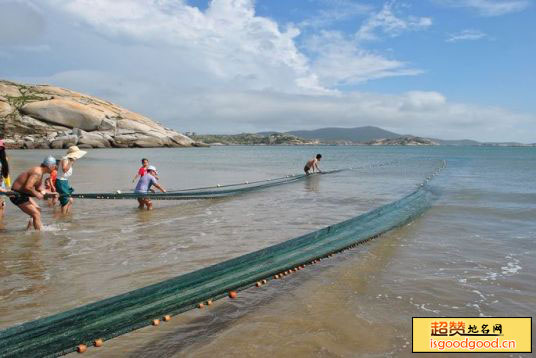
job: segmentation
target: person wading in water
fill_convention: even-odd
[[[4,142],[0,139],[0,165],[1,169],[0,174],[0,192],[7,192],[11,185],[9,174],[9,166],[6,155]],[[5,210],[5,202],[2,196],[0,196],[0,221],[3,218]]]
[[[88,152],[80,150],[77,146],[72,146],[68,148],[67,153],[60,162],[58,172],[58,176],[55,183],[56,190],[59,195],[59,199],[62,214],[66,214],[70,212],[74,200],[70,197],[74,190],[69,183],[68,178],[72,176],[73,168],[75,161],[83,157]]]
[[[10,201],[25,213],[31,217],[31,219],[28,225],[28,230],[33,224],[34,230],[41,230],[42,226],[40,207],[31,199],[34,197],[40,200],[45,198],[46,194],[56,195],[55,193],[51,193],[44,190],[43,183],[43,176],[46,174],[50,174],[56,167],[56,159],[51,156],[45,158],[40,166],[34,167],[19,175],[15,180],[12,186],[12,191],[16,194],[10,197]]]
[[[155,187],[165,194],[166,190],[158,184],[158,182],[156,178],[157,174],[156,168],[153,166],[148,166],[147,171],[139,180],[135,189],[135,193],[140,194],[146,194],[151,191],[151,186]],[[139,209],[147,208],[147,210],[152,210],[152,201],[148,198],[140,195],[137,199],[139,203]]]

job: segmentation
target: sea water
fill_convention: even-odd
[[[89,350],[88,356],[125,357],[203,357],[207,356],[296,357],[406,357],[411,355],[411,316],[529,316],[536,311],[536,244],[536,148],[462,147],[438,147],[263,146],[162,149],[115,149],[93,150],[75,164],[72,184],[77,192],[127,192],[134,187],[132,180],[144,156],[157,167],[161,184],[168,190],[259,180],[299,173],[306,160],[322,152],[321,169],[358,168],[331,175],[316,176],[300,182],[229,198],[201,201],[155,201],[155,211],[139,211],[135,200],[75,200],[72,216],[63,217],[41,201],[45,231],[25,233],[27,217],[9,202],[0,233],[0,329],[138,288],[262,248],[355,216],[399,198],[415,189],[444,159],[448,166],[428,184],[436,197],[431,209],[411,223],[286,279],[240,293],[240,300],[220,300],[208,310],[196,310],[179,316],[158,328],[148,327],[105,343],[104,348]],[[64,151],[8,151],[13,178],[24,169],[37,164],[50,152],[59,158]]]

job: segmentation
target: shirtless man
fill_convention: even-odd
[[[25,213],[31,217],[29,228],[32,222],[35,230],[41,230],[42,226],[40,208],[31,198],[44,199],[47,194],[56,195],[58,193],[50,193],[43,189],[43,176],[46,174],[50,174],[56,167],[56,159],[50,155],[49,157],[45,158],[41,165],[36,167],[31,168],[17,177],[12,186],[12,191],[18,195],[10,196],[11,202],[18,207]]]
[[[308,161],[307,162],[304,168],[304,171],[307,176],[308,174],[309,176],[311,169],[313,174],[315,172],[315,168],[318,172],[322,173],[318,166],[318,162],[321,160],[322,156],[321,154],[317,154],[316,157]]]

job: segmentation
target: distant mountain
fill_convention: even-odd
[[[356,143],[362,143],[372,141],[378,139],[392,139],[400,137],[402,135],[372,126],[363,126],[365,127],[345,128],[340,128],[336,127],[324,128],[313,130],[299,130],[286,132],[289,134],[299,137],[312,140],[316,139],[325,142],[337,142],[344,141]]]
[[[432,145],[455,146],[536,146],[536,144],[525,144],[514,142],[487,142],[483,143],[475,140],[466,139],[456,140],[447,140],[432,138],[417,137],[410,135],[403,135],[392,132],[373,126],[362,126],[364,127],[346,128],[332,127],[313,130],[299,130],[286,132],[284,133],[308,140],[315,140],[325,144],[338,144],[349,145],[356,144],[379,145]],[[268,136],[279,132],[270,131],[258,133],[259,135]]]

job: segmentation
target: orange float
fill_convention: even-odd
[[[163,321],[167,321],[166,322],[171,320],[171,316],[170,315],[166,315],[163,317]]]
[[[237,296],[237,292],[235,291],[231,291],[229,292],[229,296],[231,299],[235,299]]]
[[[155,319],[152,321],[152,325],[154,326],[158,326],[160,324],[160,320],[159,319]]]
[[[96,339],[93,343],[94,346],[97,347],[101,347],[103,344],[103,340],[101,339]]]
[[[77,346],[76,351],[79,353],[83,353],[87,350],[87,346],[85,344],[81,344]]]

